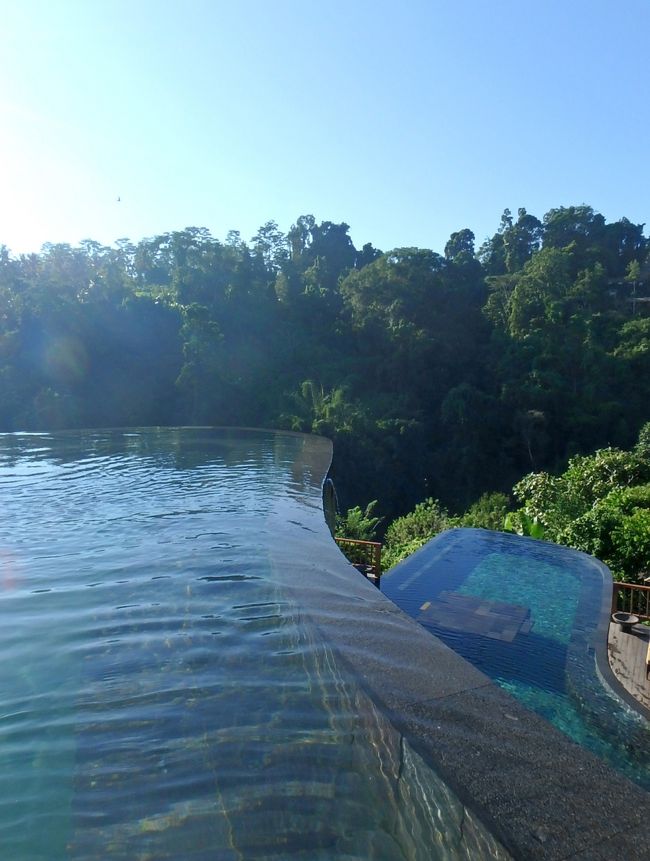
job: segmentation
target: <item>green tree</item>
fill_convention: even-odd
[[[497,492],[489,492],[484,494],[475,502],[471,505],[458,521],[458,525],[465,527],[480,528],[498,531],[502,529],[510,506],[509,499],[505,494]]]
[[[470,230],[466,228],[460,231],[452,233],[449,240],[445,245],[444,254],[448,260],[460,260],[473,259],[475,255],[474,245],[475,239],[474,233]]]
[[[384,547],[382,553],[382,565],[383,571],[389,569],[421,547],[437,534],[456,524],[445,508],[436,500],[430,498],[417,504],[414,510],[410,513],[398,518],[391,523],[386,530]]]
[[[588,456],[577,456],[571,459],[565,472],[555,477],[543,472],[526,476],[514,487],[513,494],[523,505],[511,519],[512,523],[536,522],[543,526],[545,538],[594,554],[608,564],[616,578],[635,581],[641,571],[650,567],[650,463],[645,444],[648,425],[642,429],[637,447],[630,452],[607,448]]]
[[[519,208],[517,222],[515,222],[509,209],[505,210],[501,218],[501,222],[498,232],[482,246],[479,252],[479,257],[488,275],[493,276],[516,273],[531,259],[533,255],[541,246],[543,230],[541,222],[534,216],[530,215],[525,208]]]
[[[254,253],[260,257],[269,272],[277,273],[288,259],[289,253],[289,247],[287,239],[279,229],[276,221],[269,221],[264,224],[251,239],[251,245]]]
[[[224,359],[222,349],[223,336],[217,323],[211,320],[207,307],[193,304],[184,309],[181,331],[184,362],[176,382],[179,393],[185,403],[188,417],[192,423],[206,423],[224,424],[223,418],[219,413],[219,407],[224,405],[224,381],[223,377]]]
[[[377,530],[382,518],[373,515],[377,504],[377,500],[373,500],[363,510],[358,506],[348,509],[344,515],[337,515],[337,524],[336,533],[339,537],[357,540],[372,541],[377,540]]]

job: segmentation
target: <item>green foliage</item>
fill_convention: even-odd
[[[292,393],[289,398],[295,413],[284,413],[280,418],[281,425],[297,431],[310,432],[335,438],[338,433],[358,430],[364,419],[362,407],[357,403],[350,402],[347,390],[341,386],[326,392],[324,387],[310,380],[302,383],[297,391]]]
[[[508,499],[502,493],[484,494],[461,518],[451,519],[437,502],[430,500],[416,507],[415,511],[391,524],[387,531],[386,566],[392,565],[417,549],[436,531],[451,525],[476,526],[512,532],[538,539],[548,539],[596,556],[608,565],[616,579],[637,583],[640,575],[650,573],[650,423],[646,423],[641,430],[637,444],[631,452],[610,448],[599,450],[589,456],[574,456],[563,473],[555,477],[546,472],[528,474],[514,486],[513,494],[522,504],[518,510],[508,512]]]
[[[637,443],[635,447],[635,454],[639,457],[650,462],[650,422],[646,422],[640,430]]]
[[[505,517],[503,521],[503,530],[507,532],[512,532],[524,536],[530,537],[541,540],[545,538],[545,530],[538,517],[533,517],[524,509],[514,512],[509,512]]]
[[[337,537],[359,540],[375,541],[378,527],[383,518],[372,516],[378,500],[373,500],[363,510],[358,506],[348,509],[345,515],[337,515],[336,524],[336,533]]]
[[[206,398],[205,394],[209,391],[213,395],[223,376],[223,360],[221,347],[223,338],[218,326],[210,317],[208,309],[194,303],[184,309],[181,333],[184,342],[183,349],[184,362],[176,382],[179,391],[187,400],[192,423],[199,423],[212,420],[218,424],[219,420],[206,409],[213,398]]]
[[[621,487],[633,486],[650,480],[650,462],[634,453],[609,448],[598,451],[590,456],[576,456],[570,460],[567,470],[557,478],[542,472],[525,476],[513,489],[514,496],[525,505],[526,512],[544,526],[550,540],[558,540],[568,524],[584,515],[600,500]]]
[[[608,565],[617,579],[636,581],[641,571],[650,568],[650,459],[642,441],[646,438],[647,424],[642,430],[639,443],[631,453],[608,448],[589,456],[577,456],[571,459],[567,470],[557,478],[544,473],[528,475],[514,487],[514,494],[525,505],[512,515],[508,525],[516,530],[519,523],[525,530],[526,520],[543,525],[547,538],[597,556]]]
[[[650,323],[649,308],[648,242],[641,227],[623,219],[609,224],[588,206],[553,209],[540,220],[521,207],[515,217],[506,209],[496,234],[474,254],[474,236],[467,227],[452,234],[443,255],[428,249],[405,247],[382,253],[368,243],[359,252],[351,241],[348,226],[301,215],[285,234],[270,220],[246,243],[236,230],[220,242],[204,228],[193,227],[110,248],[89,240],[78,246],[47,244],[40,254],[14,258],[0,247],[0,431],[111,425],[211,423],[285,428],[328,435],[335,441],[333,472],[342,506],[353,510],[361,500],[378,499],[387,518],[395,519],[429,496],[458,511],[489,490],[506,491],[528,471],[543,472],[548,488],[524,487],[527,516],[557,536],[567,518],[587,515],[580,494],[593,504],[616,485],[645,480],[610,461],[612,476],[582,480],[579,474],[555,487],[550,477],[573,457],[610,446],[630,447],[638,428],[650,420]],[[494,526],[503,512],[502,504],[482,501],[466,513],[468,524]],[[635,451],[638,459],[650,446],[648,430]],[[518,514],[517,529],[532,529]],[[404,545],[422,538],[406,535]]]
[[[625,360],[629,363],[639,363],[644,366],[650,353],[650,318],[639,318],[627,322],[621,327],[620,332],[619,342],[614,351],[614,355],[618,358]]]
[[[502,529],[509,507],[509,499],[505,494],[496,492],[483,494],[476,502],[472,504],[458,522],[458,526],[498,530]]]
[[[454,525],[455,521],[449,515],[446,509],[436,500],[429,498],[423,502],[419,503],[411,513],[398,518],[391,523],[386,531],[384,548],[382,554],[382,566],[384,570],[392,567],[404,558],[417,550],[437,534]]]
[[[596,556],[604,561],[611,569],[616,579],[635,582],[640,574],[650,568],[650,483],[642,486],[615,489],[599,500],[581,516],[565,525],[558,538],[561,542]]]

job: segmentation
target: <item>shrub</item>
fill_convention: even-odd
[[[382,555],[382,569],[386,570],[392,567],[404,558],[417,550],[438,533],[458,523],[450,516],[437,500],[428,499],[418,504],[412,512],[397,519],[390,524],[386,532],[384,549]]]
[[[374,509],[377,504],[377,500],[372,500],[363,511],[359,506],[348,509],[345,515],[337,515],[336,530],[337,537],[359,540],[367,540],[372,541],[376,540],[376,531],[383,518],[372,516]]]
[[[493,492],[482,495],[467,511],[459,520],[459,525],[467,527],[501,530],[509,507],[509,499],[505,494]]]

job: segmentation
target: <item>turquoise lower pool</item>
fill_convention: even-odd
[[[202,429],[149,430],[0,435],[0,776],[0,857],[17,861],[45,861],[99,859],[204,861],[366,859],[464,859],[509,857],[380,711],[305,612],[300,595],[317,593],[320,573],[313,560],[314,537],[325,531],[320,490],[331,455],[327,441],[298,435]],[[351,629],[362,624],[374,589],[352,573],[347,609]],[[328,536],[319,538],[341,568],[345,563]],[[291,567],[278,563],[280,549],[291,547]]]
[[[605,649],[611,592],[611,576],[599,561],[565,547],[486,530],[456,529],[443,533],[382,577],[382,590],[390,599],[495,682],[571,738],[646,789],[650,789],[650,726],[647,719],[624,703],[598,674],[597,653]]]

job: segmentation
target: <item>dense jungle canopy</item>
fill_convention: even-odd
[[[199,227],[109,247],[87,240],[78,247],[46,244],[40,253],[14,257],[6,247],[0,247],[0,431],[116,426],[199,424],[272,427],[326,434],[335,442],[334,476],[342,508],[377,501],[385,523],[429,497],[460,513],[487,491],[506,491],[530,472],[561,472],[572,456],[609,446],[631,449],[650,414],[650,245],[642,227],[624,218],[610,224],[588,205],[553,208],[541,220],[520,208],[516,216],[506,209],[496,233],[478,248],[469,228],[453,233],[441,254],[423,248],[355,249],[347,226],[302,215],[285,235],[271,220],[247,242],[234,230],[221,242]]]

